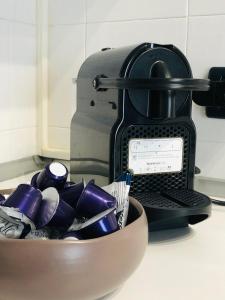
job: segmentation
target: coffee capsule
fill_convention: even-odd
[[[77,227],[77,230],[74,230],[74,233],[81,235],[83,239],[91,239],[101,237],[112,233],[118,230],[119,230],[119,228],[114,209],[107,209],[109,210],[105,211],[90,219],[86,222]]]
[[[35,186],[42,191],[47,188],[50,187],[54,187],[58,190],[59,190],[63,189],[67,179],[68,175],[68,171],[66,167],[62,164],[58,162],[53,162],[45,166],[44,170],[41,171],[37,176],[32,178],[32,181]]]
[[[3,205],[6,199],[5,198],[1,193],[0,195],[0,205]]]
[[[84,183],[82,182],[80,183],[79,183],[68,186],[61,191],[60,192],[60,197],[67,203],[71,206],[71,207],[76,208],[78,200],[81,195],[83,190],[84,190]]]
[[[32,186],[27,184],[20,184],[14,192],[8,197],[4,203],[4,207],[14,208],[18,210],[19,212],[23,214],[35,224],[36,224],[36,219],[42,200],[42,195],[40,191],[36,189]]]
[[[111,195],[96,185],[92,182],[89,182],[84,189],[79,199],[77,204],[76,211],[77,215],[81,217],[89,218],[93,217],[102,212],[108,209],[117,207],[116,206],[116,198]]]
[[[68,188],[73,185],[75,185],[75,182],[71,181],[67,181],[64,186],[64,189]]]
[[[37,188],[37,177],[39,176],[40,172],[37,173],[32,177],[30,185],[31,184],[33,187]]]
[[[40,208],[37,220],[37,228],[39,229],[45,227],[43,226],[58,227],[63,227],[67,228],[72,224],[75,217],[75,212],[73,208],[60,198],[60,196],[58,192],[55,188],[51,187],[46,189],[42,192],[43,199]]]

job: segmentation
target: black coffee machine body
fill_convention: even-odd
[[[130,194],[135,197],[144,205],[149,221],[152,230],[185,226],[199,222],[207,218],[210,213],[210,200],[205,196],[194,191],[193,186],[195,167],[196,132],[194,124],[191,118],[192,96],[192,90],[206,90],[209,86],[202,80],[193,80],[190,66],[184,55],[174,45],[161,45],[150,43],[144,43],[139,45],[115,49],[105,49],[89,57],[82,66],[78,75],[77,86],[77,111],[72,119],[71,128],[71,176],[76,182],[82,177],[88,179],[94,178],[98,184],[103,185],[113,181],[124,171],[129,169],[134,175]]]

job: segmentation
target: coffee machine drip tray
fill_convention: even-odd
[[[149,223],[149,227],[151,231],[164,229],[170,229],[176,227],[184,227],[190,224],[195,224],[204,220],[210,215],[211,207],[211,200],[207,196],[193,190],[178,190],[173,189],[160,192],[147,192],[134,194],[133,196],[141,202],[145,209],[148,219]]]

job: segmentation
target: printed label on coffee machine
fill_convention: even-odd
[[[183,158],[183,138],[157,138],[155,139],[131,139],[129,142],[129,147],[128,168],[133,171],[134,174],[145,174],[164,173],[179,172],[182,170]]]

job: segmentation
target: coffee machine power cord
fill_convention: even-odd
[[[216,205],[225,206],[225,201],[221,200],[219,200],[211,198],[212,203]]]

